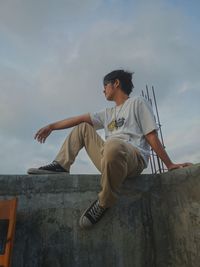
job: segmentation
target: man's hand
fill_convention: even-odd
[[[175,169],[183,168],[189,166],[194,165],[192,163],[186,162],[187,163],[176,164],[172,163],[172,164],[168,166],[168,170],[171,171]]]
[[[39,130],[38,131],[35,135],[34,140],[35,138],[38,142],[43,143],[44,143],[47,137],[51,134],[52,130],[51,126],[49,125],[48,125],[44,127]]]
[[[191,164],[193,163],[188,163],[174,164],[169,157],[167,153],[163,147],[157,135],[156,131],[153,131],[151,132],[145,136],[146,139],[149,144],[157,154],[164,163],[169,171],[176,169],[185,167],[193,165]]]
[[[36,133],[34,138],[39,142],[42,143],[44,143],[46,139],[51,133],[54,130],[58,130],[65,129],[76,126],[77,125],[84,122],[88,123],[91,125],[93,125],[89,113],[88,113],[78,116],[77,116],[52,123],[42,128]]]

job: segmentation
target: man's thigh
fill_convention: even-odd
[[[111,161],[118,158],[119,154],[124,156],[126,160],[127,176],[134,176],[140,173],[141,173],[144,168],[144,162],[140,153],[135,147],[130,144],[129,143],[117,138],[111,138],[105,142],[103,150],[103,156],[107,158],[107,160]]]

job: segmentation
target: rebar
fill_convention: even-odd
[[[146,91],[145,93],[142,89],[142,95],[150,104],[153,110],[155,110],[154,116],[156,123],[158,127],[158,136],[160,136],[161,143],[164,149],[165,149],[164,141],[161,127],[160,118],[158,110],[157,102],[154,88],[152,85],[151,90],[152,88],[153,102],[152,99],[150,96],[148,85],[146,85]],[[163,173],[165,170],[164,165],[162,161],[159,157],[153,150],[151,147],[150,158],[150,162],[151,172],[154,174],[158,173]],[[156,157],[156,161],[155,159]]]

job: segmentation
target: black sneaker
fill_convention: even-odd
[[[82,215],[79,221],[79,224],[81,228],[90,228],[100,220],[104,214],[108,209],[109,208],[104,208],[99,205],[99,200],[94,201],[92,204]]]
[[[68,173],[68,171],[66,170],[59,164],[55,161],[54,160],[51,164],[47,165],[37,168],[32,168],[28,169],[27,173],[30,174],[47,174],[64,173]]]

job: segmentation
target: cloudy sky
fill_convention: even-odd
[[[142,89],[147,85],[155,88],[166,149],[174,162],[190,161],[196,163],[200,162],[200,143],[199,139],[200,125],[200,44],[200,22],[199,15],[200,1],[171,0],[56,0],[0,0],[0,174],[25,174],[27,168],[39,166],[48,163],[53,160],[69,130],[55,131],[47,140],[45,144],[39,144],[33,138],[36,131],[43,126],[51,122],[87,112],[100,110],[110,104],[104,99],[102,83],[102,78],[107,72],[121,68],[135,72],[134,76],[135,94],[139,95]],[[71,170],[72,173],[98,173],[86,155],[82,150]]]

